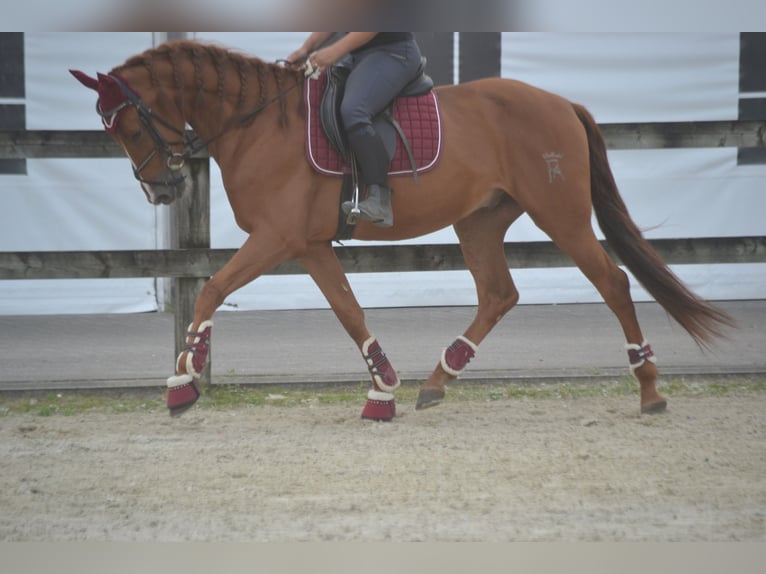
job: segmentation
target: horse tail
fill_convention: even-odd
[[[687,288],[656,252],[633,221],[620,195],[608,162],[606,145],[602,134],[591,114],[582,106],[573,103],[574,110],[584,127],[588,138],[590,161],[592,203],[600,227],[613,251],[639,282],[665,310],[674,319],[680,324],[701,347],[709,347],[714,338],[723,336],[722,326],[734,327],[735,322],[729,315],[701,299]]]

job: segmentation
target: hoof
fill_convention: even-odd
[[[445,390],[433,389],[425,388],[427,389],[421,389],[419,393],[415,409],[420,410],[439,405],[443,400],[445,396]]]
[[[661,413],[666,411],[667,401],[663,399],[661,400],[644,404],[641,405],[641,414],[656,414]]]
[[[171,388],[168,391],[166,404],[171,417],[175,417],[179,416],[191,408],[196,402],[201,394],[195,382],[191,381]]]
[[[368,394],[368,399],[362,412],[361,419],[385,422],[391,421],[395,417],[396,411],[394,398],[392,394],[372,390]]]

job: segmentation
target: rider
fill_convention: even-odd
[[[302,46],[288,57],[289,62],[305,62],[308,69],[324,69],[347,55],[351,55],[351,71],[347,80],[345,94],[341,104],[340,113],[349,144],[356,158],[367,185],[367,198],[359,203],[361,218],[382,227],[390,227],[394,222],[390,203],[391,191],[387,184],[389,158],[384,143],[373,127],[372,119],[386,107],[415,76],[421,63],[421,54],[412,32],[349,32],[332,44],[321,47],[333,37],[334,32],[313,32],[305,41]],[[343,211],[348,214],[353,206],[352,201],[343,202]]]

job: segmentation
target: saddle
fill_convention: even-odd
[[[423,57],[418,74],[383,111],[373,119],[373,125],[385,144],[390,161],[389,176],[411,175],[417,183],[418,175],[434,169],[439,161],[441,149],[441,126],[439,108],[433,81],[425,72],[426,61]],[[340,116],[340,107],[347,79],[351,71],[350,60],[342,60],[331,67],[316,80],[307,80],[305,90],[305,99],[307,114],[307,133],[306,137],[307,159],[315,171],[327,175],[342,176],[340,204],[353,198],[354,189],[365,184],[357,180],[359,176]],[[347,224],[339,205],[339,225],[335,240],[352,237],[354,226]]]
[[[437,97],[433,88],[433,80],[423,72],[424,60],[420,72],[405,88],[373,121],[376,130],[383,140],[391,162],[388,175],[416,175],[436,168],[441,150],[441,122]],[[340,104],[350,69],[348,63],[342,60],[314,80],[307,80],[305,85],[306,125],[306,150],[309,162],[316,171],[325,175],[342,175],[351,171],[353,163],[340,116]]]
[[[340,116],[340,106],[345,90],[346,82],[351,70],[349,58],[345,58],[329,68],[327,75],[327,82],[320,102],[320,124],[329,142],[342,158],[347,165],[352,165],[353,159],[351,150],[346,139]],[[372,122],[381,135],[389,148],[388,142],[386,141],[385,128],[378,130],[378,124],[382,121],[393,127],[403,146],[409,160],[413,175],[417,181],[417,168],[416,161],[409,142],[403,129],[395,116],[394,109],[394,100]],[[414,97],[427,94],[433,89],[434,85],[432,78],[425,73],[426,58],[422,56],[420,66],[413,80],[404,87],[397,97]],[[389,159],[393,155],[389,149]]]

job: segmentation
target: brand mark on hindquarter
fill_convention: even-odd
[[[543,158],[546,164],[549,182],[552,183],[557,180],[564,180],[564,176],[560,165],[560,161],[563,157],[563,154],[553,152],[543,153]]]

